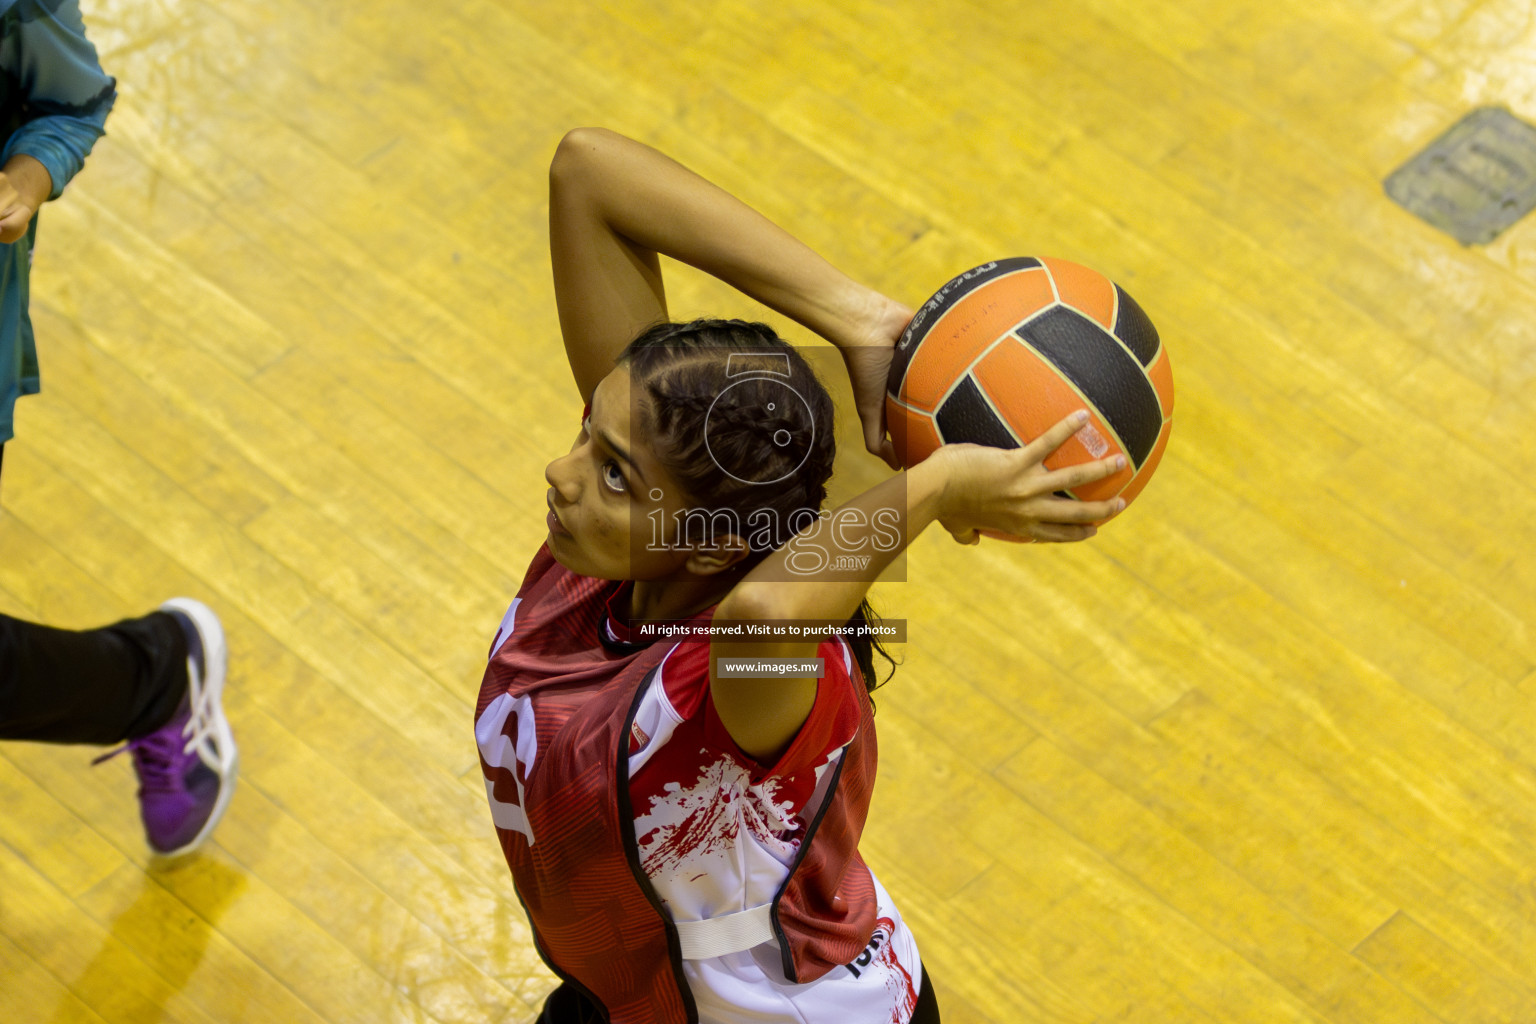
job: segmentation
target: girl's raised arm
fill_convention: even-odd
[[[686,262],[721,279],[843,348],[867,345],[891,317],[892,301],[847,277],[804,244],[731,195],[648,146],[601,128],[578,128],[564,135],[550,167],[550,238],[556,296],[562,334],[577,387],[585,403],[627,343],[645,327],[668,316],[658,254]]]

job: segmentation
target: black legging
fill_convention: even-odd
[[[607,1024],[606,1014],[570,985],[563,983],[549,995],[537,1024]],[[940,1016],[936,997],[930,980],[923,968],[920,978],[919,998],[909,1024],[940,1024]]]
[[[0,739],[105,745],[143,736],[170,721],[187,691],[186,638],[176,620],[167,613],[159,612],[98,629],[75,632],[57,629],[0,615]]]
[[[921,974],[919,997],[912,1017],[909,1024],[940,1024],[940,1017],[937,999],[931,980],[923,967]]]

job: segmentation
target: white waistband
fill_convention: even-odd
[[[772,903],[750,909],[704,920],[674,922],[679,935],[682,958],[686,960],[703,960],[745,950],[773,939],[772,920]]]

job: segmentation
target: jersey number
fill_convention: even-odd
[[[537,736],[532,700],[526,696],[516,698],[504,693],[489,705],[476,723],[476,736],[482,757],[488,766],[509,771],[516,785],[516,803],[498,798],[493,781],[487,776],[486,787],[494,823],[499,829],[521,833],[531,848],[535,839],[526,811],[525,784],[537,755]]]

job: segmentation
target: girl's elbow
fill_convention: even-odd
[[[596,127],[578,127],[567,131],[558,144],[550,165],[550,181],[552,186],[567,186],[580,183],[591,171],[616,135],[607,129]]]

